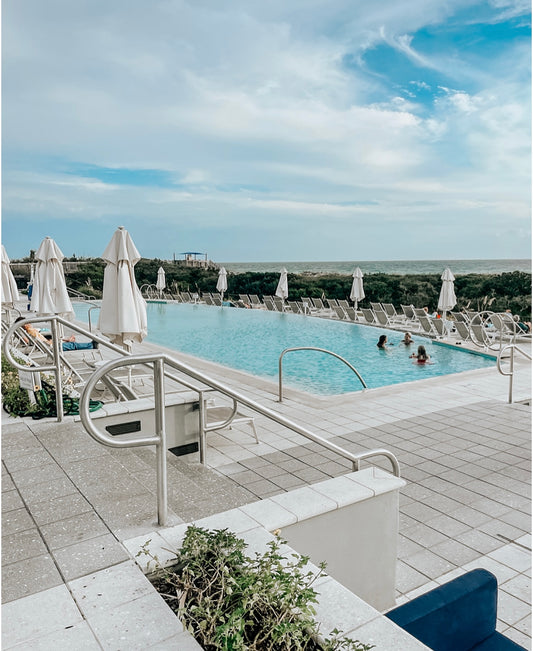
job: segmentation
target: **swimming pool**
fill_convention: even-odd
[[[291,314],[200,305],[183,304],[147,303],[148,341],[277,382],[279,355],[288,347],[311,346],[327,349],[343,357],[357,369],[369,388],[373,388],[470,370],[494,366],[495,361],[489,357],[432,343],[429,339],[413,335],[414,344],[408,347],[400,343],[403,333],[328,319]],[[283,384],[318,395],[332,395],[361,390],[362,386],[356,376],[345,364],[329,355],[313,351],[298,351],[287,354],[283,361]],[[434,365],[415,365],[408,357],[420,344],[425,345]],[[387,334],[389,342],[396,344],[384,352],[375,346],[381,333]],[[75,310],[78,320],[87,321],[87,304],[76,304]]]

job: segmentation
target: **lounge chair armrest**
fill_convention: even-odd
[[[497,581],[494,575],[483,569],[475,569],[404,604],[387,613],[387,617],[409,633],[435,651],[468,651],[487,640],[495,632],[497,611]]]

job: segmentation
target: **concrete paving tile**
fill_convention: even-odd
[[[403,561],[412,568],[423,574],[430,579],[434,579],[443,574],[452,570],[456,567],[456,564],[452,563],[429,550],[425,550],[414,554],[403,560]]]
[[[448,539],[448,537],[440,532],[422,523],[414,521],[411,525],[406,527],[400,526],[400,533],[402,534],[411,540],[427,548],[444,541]]]
[[[501,589],[528,604],[531,604],[531,599],[532,595],[531,588],[531,579],[523,574],[520,574],[499,586]]]
[[[309,467],[301,470],[297,470],[293,471],[294,475],[302,479],[308,483],[320,482],[329,479],[331,476],[319,470],[314,468]]]
[[[531,615],[530,613],[529,615],[522,619],[517,622],[514,626],[516,629],[527,635],[530,640],[532,626]]]
[[[335,628],[345,631],[355,629],[376,618],[376,610],[334,580],[329,577],[316,588],[318,603],[314,606],[316,610],[315,618],[320,622],[322,631],[325,635]]]
[[[428,526],[452,538],[459,534],[471,529],[468,525],[446,515],[442,514],[437,517],[430,519],[425,522]]]
[[[519,574],[518,572],[499,562],[487,555],[479,558],[471,562],[464,565],[462,569],[466,572],[473,569],[480,568],[486,569],[494,574],[498,581],[498,585],[502,584]]]
[[[17,470],[11,472],[12,477],[19,489],[22,487],[58,479],[65,479],[66,477],[65,473],[56,462],[44,464],[38,467],[28,468]]]
[[[105,612],[95,613],[91,615],[88,621],[103,649],[114,651],[118,649],[128,649],[128,651],[142,651],[157,643],[174,636],[183,631],[182,624],[158,594],[154,592],[110,609]]]
[[[511,510],[499,516],[499,520],[500,520],[525,532],[531,532],[531,514],[527,513],[523,513],[515,510]]]
[[[285,491],[279,487],[275,484],[271,482],[266,479],[263,479],[256,482],[247,485],[247,489],[252,493],[258,498],[262,499]]]
[[[472,527],[477,527],[489,520],[489,516],[468,506],[462,506],[449,511],[448,512],[449,516]]]
[[[504,635],[523,648],[527,651],[531,651],[532,647],[532,642],[530,637],[522,632],[518,630],[514,627],[507,627],[503,632]],[[531,632],[531,626],[528,631]]]
[[[1,521],[2,525],[1,531],[3,536],[30,529],[35,526],[35,523],[25,508],[15,510],[2,513],[2,517]]]
[[[2,475],[1,488],[1,492],[3,493],[9,491],[15,490],[15,485],[10,475],[6,473]]]
[[[35,504],[78,492],[75,486],[66,475],[51,481],[47,481],[20,487],[19,488],[21,495],[31,510]]]
[[[478,526],[481,531],[507,542],[517,539],[523,535],[523,531],[499,519],[493,519]]]
[[[432,520],[442,515],[439,511],[435,509],[425,505],[417,501],[404,507],[401,511],[418,521],[427,523]]]
[[[105,523],[120,541],[157,529],[157,497],[152,494],[145,494],[113,500],[103,500],[98,502],[98,513]],[[169,503],[167,514],[169,526],[179,524],[181,520]]]
[[[273,464],[262,466],[255,469],[256,474],[263,478],[268,479],[278,476],[287,474],[284,470]],[[231,478],[233,479],[234,477],[232,474]]]
[[[99,651],[101,648],[90,628],[86,622],[82,622],[78,624],[58,630],[38,638],[31,640],[31,647],[32,651],[49,651],[52,649],[55,651],[88,651]],[[29,647],[28,642],[24,642],[19,645],[9,648],[15,651],[27,651]]]
[[[256,470],[260,467],[267,465],[269,465],[269,461],[265,460],[264,457],[259,456],[255,456],[248,459],[244,459],[240,461],[240,464],[246,468]]]
[[[240,509],[264,527],[269,531],[284,527],[294,523],[297,521],[296,515],[272,500],[266,499],[242,506]]]
[[[512,626],[525,617],[531,614],[531,606],[527,603],[506,592],[507,591],[500,590],[498,596],[498,619],[511,626]]]
[[[18,510],[22,508],[25,508],[25,504],[17,490],[13,490],[2,493],[1,506],[2,514],[13,510]]]
[[[91,511],[92,507],[80,493],[76,492],[68,495],[43,502],[39,502],[32,505],[31,514],[38,526],[46,525],[46,524]]]
[[[509,567],[518,572],[522,572],[531,567],[531,552],[518,547],[512,544],[508,544],[488,554],[489,557]]]
[[[6,649],[24,643],[29,650],[34,640],[37,640],[53,632],[60,631],[70,626],[74,626],[82,622],[82,616],[65,585],[60,585],[12,602],[2,607],[2,647]],[[35,617],[35,613],[39,613],[39,617]]]
[[[68,584],[77,603],[83,614],[89,619],[93,613],[103,612],[111,608],[121,605],[145,595],[151,594],[154,589],[152,585],[133,561],[127,561],[69,582]]]
[[[424,551],[425,547],[415,542],[404,536],[400,535],[398,537],[397,554],[399,559],[404,560],[413,554],[418,553]]]
[[[355,629],[345,631],[344,634],[353,639],[357,639],[366,644],[385,649],[400,649],[403,651],[427,651],[427,647],[411,636],[407,635],[405,631],[386,618],[377,618]]]
[[[10,564],[2,566],[2,603],[10,602],[61,584],[63,583],[62,579],[53,560],[50,555],[45,554],[37,556]]]
[[[46,547],[37,528],[34,525],[32,528],[3,536],[2,537],[2,565],[5,565],[47,553]]]
[[[111,534],[107,534],[53,551],[53,555],[63,575],[68,581],[116,564],[129,559],[123,548]]]
[[[472,529],[460,534],[455,537],[456,541],[469,547],[478,552],[479,555],[484,555],[506,544],[501,540],[475,529]]]
[[[475,550],[460,543],[455,540],[448,540],[432,547],[431,551],[457,566],[463,565],[479,557],[479,553]]]
[[[276,476],[270,478],[271,482],[280,488],[288,490],[305,485],[305,481],[294,475],[290,474],[286,474],[282,475]]]
[[[97,514],[92,512],[88,512],[77,515],[73,517],[57,521],[40,527],[41,533],[50,550],[54,550],[102,535],[110,532]]]
[[[337,508],[336,502],[328,498],[324,495],[314,490],[311,487],[305,486],[296,489],[288,493],[285,493],[271,497],[272,500],[293,513],[297,516],[298,521],[318,515],[329,510],[333,510]]]
[[[40,442],[31,435],[27,437],[17,437],[17,440],[13,442],[7,442],[5,439],[5,432],[3,432],[2,439],[2,457],[8,466],[9,460],[16,458],[39,453],[44,449]]]

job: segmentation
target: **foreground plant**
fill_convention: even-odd
[[[190,525],[174,564],[165,568],[160,567],[156,558],[148,550],[149,540],[139,553],[148,555],[155,563],[156,569],[152,581],[167,603],[206,651],[274,651],[325,650],[369,651],[373,647],[345,637],[339,637],[339,631],[333,630],[329,639],[320,639],[318,625],[313,618],[318,595],[311,585],[324,574],[325,565],[321,564],[318,574],[304,570],[310,558],[293,554],[293,560],[288,560],[280,551],[282,540],[270,541],[267,552],[252,559],[244,554],[246,543],[227,530],[211,531]]]

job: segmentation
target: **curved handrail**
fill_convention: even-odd
[[[282,371],[282,365],[283,357],[289,352],[304,350],[312,350],[325,353],[337,358],[343,362],[355,373],[365,389],[368,388],[365,382],[355,367],[340,355],[326,349],[315,347],[303,346],[305,347],[298,347],[288,348],[282,351],[280,355],[278,364],[279,370],[279,394],[278,401],[283,402]]]
[[[79,410],[82,423],[89,434],[97,441],[111,447],[130,447],[138,445],[156,445],[158,462],[158,511],[161,525],[166,518],[166,470],[165,397],[163,377],[170,375],[163,369],[166,365],[233,399],[235,405],[239,403],[338,454],[351,461],[354,472],[359,469],[361,461],[376,456],[384,456],[389,458],[394,476],[400,476],[400,467],[397,458],[388,450],[378,449],[356,454],[350,452],[310,431],[269,408],[262,405],[191,367],[163,353],[147,355],[130,355],[109,362],[96,370],[83,390],[79,403]],[[106,374],[121,366],[135,365],[133,364],[153,365],[154,379],[156,431],[154,435],[129,438],[125,434],[119,440],[101,431],[94,425],[89,408],[90,396],[97,382]],[[197,389],[199,396],[199,426],[200,434],[199,447],[201,463],[205,463],[206,449],[206,434],[207,429],[203,389]]]
[[[89,331],[92,332],[92,328],[91,313],[92,311],[97,309],[101,309],[101,305],[93,305],[95,306],[91,306],[88,310],[88,319]]]
[[[514,354],[515,350],[531,361],[533,358],[516,344],[509,344],[501,348],[497,360],[497,369],[501,375],[509,377],[509,391],[508,402],[513,403],[513,390],[514,368]],[[502,362],[503,354],[507,349],[511,349],[509,371],[505,372],[502,367],[501,362]]]
[[[49,322],[52,336],[52,343],[51,352],[53,356],[53,363],[48,365],[34,365],[31,370],[37,372],[54,372],[55,376],[56,387],[61,387],[61,368],[62,362],[60,342],[61,338],[58,326],[62,325],[67,327],[73,331],[86,336],[88,335],[100,344],[116,352],[122,356],[127,356],[130,354],[120,347],[110,343],[107,339],[89,332],[82,327],[57,315],[51,315],[47,316],[36,316],[25,318],[19,321],[14,322],[8,329],[3,337],[2,348],[7,360],[15,369],[20,370],[27,371],[29,367],[20,364],[14,359],[10,345],[11,338],[17,329],[22,328],[25,324]],[[61,397],[61,391],[56,390],[56,410],[58,423],[63,420],[63,403]]]

